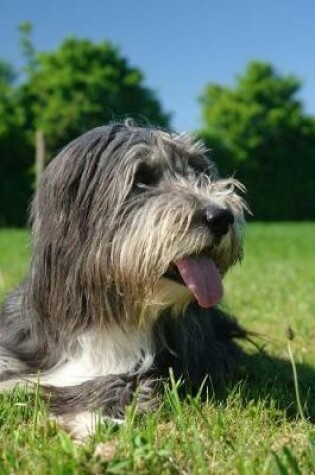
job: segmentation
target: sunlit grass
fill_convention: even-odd
[[[4,294],[10,290],[25,277],[29,261],[30,239],[30,235],[28,231],[19,229],[17,230],[13,229],[3,230],[0,229],[0,300]]]
[[[248,328],[267,337],[255,337],[260,350],[248,345],[247,351],[252,356],[242,362],[237,380],[228,389],[225,397],[209,397],[206,402],[197,397],[180,400],[174,380],[171,387],[166,387],[162,406],[158,412],[137,418],[134,405],[129,409],[126,424],[120,427],[108,425],[100,429],[95,437],[83,446],[76,445],[48,419],[44,404],[40,401],[35,405],[35,398],[17,391],[12,395],[2,396],[0,400],[0,474],[63,474],[140,473],[175,474],[184,473],[225,474],[229,473],[250,474],[307,474],[315,472],[315,345],[315,224],[256,224],[249,226],[246,237],[245,258],[243,264],[231,271],[226,280],[226,304]],[[0,234],[0,291],[2,295],[22,279],[28,265],[28,232],[2,230]],[[297,405],[293,373],[288,351],[288,326],[293,330],[295,337],[290,343],[297,374],[297,386],[301,406]]]

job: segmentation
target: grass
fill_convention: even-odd
[[[75,445],[48,417],[43,402],[18,390],[12,395],[2,395],[0,401],[0,474],[41,474],[99,474],[103,473],[166,474],[306,474],[315,473],[315,336],[315,267],[314,262],[315,240],[315,224],[250,224],[247,232],[244,262],[226,277],[226,304],[239,318],[244,325],[267,337],[255,339],[259,348],[247,346],[248,357],[242,362],[236,382],[228,388],[224,397],[209,397],[208,401],[201,401],[200,397],[179,399],[176,381],[165,389],[164,402],[158,412],[137,418],[134,407],[129,408],[126,425],[118,427],[109,424],[99,429],[98,434],[84,446]],[[22,230],[1,230],[0,235],[0,298],[22,278],[28,265],[28,234]]]

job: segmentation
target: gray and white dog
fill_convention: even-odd
[[[215,165],[207,158],[205,146],[190,134],[177,134],[150,127],[145,128],[126,123],[95,128],[70,143],[50,164],[45,171],[32,205],[33,252],[30,272],[25,281],[7,298],[2,311],[0,323],[0,370],[2,389],[10,389],[18,382],[39,380],[43,395],[48,394],[51,407],[71,433],[75,436],[94,429],[93,411],[100,410],[105,417],[123,419],[124,410],[136,392],[140,412],[154,406],[156,381],[168,376],[168,369],[172,367],[176,377],[183,376],[190,385],[198,387],[207,374],[214,384],[231,372],[238,353],[238,347],[232,339],[247,336],[236,320],[217,308],[222,296],[222,278],[229,268],[242,257],[242,238],[245,204],[237,192],[243,188],[235,179],[219,179]]]

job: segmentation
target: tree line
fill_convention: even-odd
[[[11,65],[0,59],[0,226],[25,226],[28,205],[33,191],[35,180],[34,160],[36,131],[41,130],[45,137],[46,161],[50,160],[67,142],[90,128],[115,120],[132,117],[142,123],[146,122],[163,127],[171,127],[171,115],[164,111],[155,93],[145,85],[144,76],[140,69],[132,66],[114,45],[107,41],[95,44],[88,40],[73,38],[66,39],[54,52],[35,52],[31,39],[31,25],[25,24],[20,27],[20,42],[26,62],[22,77],[18,76]],[[256,219],[269,220],[302,220],[315,218],[315,205],[313,201],[315,182],[315,119],[305,113],[299,95],[302,84],[295,76],[279,74],[272,65],[261,62],[251,62],[232,87],[213,84],[207,84],[199,99],[202,115],[202,128],[195,132],[206,141],[211,155],[223,175],[233,175],[245,183],[248,190],[248,201]]]

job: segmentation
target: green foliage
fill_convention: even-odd
[[[56,51],[48,53],[37,53],[32,42],[32,24],[25,22],[19,26],[21,48],[26,64],[23,70],[23,81],[15,84],[15,75],[9,64],[0,61],[0,225],[25,225],[26,213],[32,190],[35,151],[34,146],[35,131],[40,128],[44,131],[48,161],[52,158],[61,148],[74,138],[89,129],[113,120],[120,120],[131,116],[140,121],[148,121],[153,124],[167,126],[170,118],[168,114],[164,113],[160,104],[152,91],[144,85],[144,78],[142,72],[130,64],[110,42],[95,44],[89,41],[72,38],[64,41]]]
[[[32,161],[32,157],[31,150],[24,131],[25,115],[18,98],[17,92],[14,86],[15,74],[12,68],[6,63],[0,60],[0,205],[0,226],[5,224],[10,225],[24,225],[26,210],[31,191],[30,169]]]
[[[200,134],[214,150],[215,159],[224,173],[235,173],[244,182],[248,189],[250,205],[257,219],[271,219],[298,220],[315,218],[315,207],[313,201],[315,166],[315,120],[305,114],[298,96],[301,84],[295,76],[280,76],[271,65],[260,62],[251,62],[242,76],[237,77],[234,89],[213,84],[207,85],[201,98],[204,126]]]
[[[37,65],[34,70],[29,73],[28,80],[21,89],[22,102],[29,115],[29,121],[34,129],[39,128],[43,129],[50,155],[54,155],[59,148],[78,135],[93,127],[101,125],[116,118],[120,119],[129,116],[144,118],[152,123],[166,126],[169,119],[168,115],[163,113],[160,105],[152,91],[143,85],[143,75],[139,69],[130,66],[128,62],[111,43],[105,42],[98,44],[94,44],[88,40],[71,38],[64,41],[56,52],[48,53],[41,53],[37,55]]]

